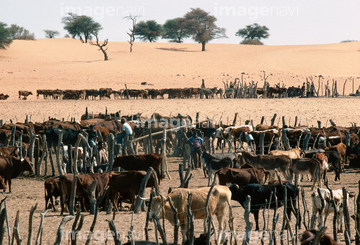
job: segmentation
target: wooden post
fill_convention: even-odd
[[[12,240],[11,244],[14,244],[14,238],[15,240],[16,238],[17,244],[21,245],[22,239],[20,237],[19,229],[20,215],[19,217],[20,213],[20,210],[18,210],[16,214],[15,225],[14,223],[13,232]]]
[[[115,157],[114,154],[115,139],[113,134],[111,132],[108,136],[108,167],[108,172],[110,173],[113,169],[113,165]]]
[[[73,171],[72,162],[73,164],[72,150],[72,146],[70,143],[68,146],[68,162],[66,170],[67,173],[72,173]]]
[[[16,126],[15,124],[12,128],[11,132],[11,136],[9,145],[10,147],[15,145],[15,139],[16,141],[15,136]]]
[[[273,126],[277,115],[276,112],[271,120],[271,126]]]
[[[344,217],[345,231],[344,236],[345,234],[345,240],[347,240],[346,234],[346,230],[348,232],[348,236],[351,237],[350,223],[350,219],[348,205],[348,195],[345,187],[342,188],[343,198],[343,211]]]
[[[355,224],[356,224],[355,231],[356,235],[355,236],[355,243],[356,245],[360,245],[360,180],[358,183],[358,195],[356,201],[356,207]]]
[[[126,88],[125,92],[126,90],[126,96],[128,100],[129,98],[129,92],[127,88],[127,84],[125,84],[125,90]]]
[[[192,198],[192,193],[190,193],[188,194],[187,211],[188,224],[187,231],[188,231],[187,238],[190,245],[193,245],[194,243],[194,215],[191,210]]]
[[[40,236],[42,232],[43,221],[46,213],[49,211],[47,210],[46,209],[43,213],[39,213],[41,214],[41,219],[39,227],[38,232],[36,239],[35,245],[41,244],[40,241],[40,237],[42,236]]]
[[[333,238],[336,242],[337,240],[337,219],[339,210],[337,209],[337,205],[335,205],[335,203],[332,191],[329,187],[328,185],[328,181],[327,180],[325,184],[330,193],[330,201],[334,208],[334,212],[333,225]]]
[[[173,224],[174,226],[174,244],[177,245],[178,243],[178,235],[179,225],[180,227],[179,221],[177,217],[178,217],[178,213],[176,212],[178,212],[177,208],[174,207],[176,206],[174,206],[170,196],[168,197],[169,203],[169,204],[171,208],[173,211],[174,215],[174,219],[175,223]]]
[[[64,172],[62,168],[62,165],[60,157],[61,145],[63,137],[63,133],[60,129],[58,132],[58,144],[56,150],[56,158],[58,170],[60,176],[64,175]]]
[[[286,127],[285,116],[282,116],[282,120],[283,128],[285,128]]]
[[[20,134],[19,141],[19,151],[20,159],[24,158],[23,157],[22,144],[23,146],[22,142],[23,136],[23,131],[22,129]]]
[[[140,186],[139,193],[136,200],[135,204],[133,208],[133,212],[135,213],[139,213],[140,211],[141,203],[142,205],[143,201],[141,198],[143,198],[145,193],[146,186],[151,174],[153,175],[156,192],[156,196],[160,194],[159,190],[158,181],[156,173],[153,169],[154,168],[150,167],[147,172],[147,173],[144,178],[143,178]]]
[[[66,223],[67,223],[75,217],[72,216],[67,216],[63,218],[59,226],[57,233],[56,241],[55,241],[54,245],[60,245],[62,237],[63,237],[63,229]]]
[[[32,166],[34,166],[34,150],[35,140],[36,136],[31,127],[29,131],[30,133],[30,141],[29,150],[28,154],[30,162],[31,162]]]
[[[164,125],[163,132],[163,146],[162,159],[162,163],[161,168],[162,178],[165,178],[165,171],[167,171],[166,162],[166,128]]]
[[[29,220],[28,235],[28,240],[27,245],[31,245],[32,243],[32,227],[33,219],[33,215],[37,207],[37,202],[34,207],[33,205],[30,210]]]
[[[0,219],[0,244],[3,244],[3,242],[5,231],[5,224],[4,226],[5,220],[5,208],[1,210]]]
[[[90,214],[95,214],[96,202],[96,197],[95,193],[96,193],[97,180],[94,180],[91,184],[89,190],[89,194],[88,192],[89,196],[90,206]]]
[[[245,210],[244,217],[246,224],[245,232],[245,236],[242,244],[245,245],[250,243],[251,231],[253,223],[251,222],[250,221],[250,214],[251,200],[251,196],[248,195],[246,198],[245,206]]]
[[[287,138],[286,130],[283,128],[281,131],[282,138],[281,136],[282,143],[285,149],[286,150],[290,150],[291,148],[288,137]]]
[[[263,155],[264,155],[264,144],[265,132],[261,132],[260,134],[260,138],[259,142],[260,146],[259,144],[260,150],[260,154]]]
[[[153,148],[152,133],[152,127],[150,122],[149,131],[149,140],[148,138],[149,142],[149,153],[154,153]]]

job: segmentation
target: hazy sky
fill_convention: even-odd
[[[253,23],[265,25],[269,28],[270,37],[263,42],[268,45],[285,45],[308,44],[337,43],[343,40],[360,40],[360,0],[271,0],[220,0],[216,1],[206,0],[183,0],[179,1],[167,0],[144,0],[140,1],[134,0],[104,0],[100,1],[70,0],[59,1],[55,0],[0,0],[1,4],[0,13],[0,20],[10,25],[15,23],[35,33],[35,38],[44,38],[44,29],[58,30],[61,38],[66,34],[60,19],[70,12],[80,15],[89,15],[102,25],[103,29],[100,33],[101,40],[107,38],[111,41],[128,41],[126,32],[131,26],[131,22],[123,17],[129,15],[139,15],[138,20],[155,20],[162,25],[166,20],[182,16],[192,8],[200,8],[217,17],[217,26],[226,28],[227,38],[210,41],[214,43],[239,43],[242,39],[235,36],[237,30]],[[167,40],[159,38],[158,42],[167,42]],[[193,42],[191,38],[185,42]]]

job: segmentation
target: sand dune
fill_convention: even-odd
[[[359,83],[360,72],[358,66],[360,59],[360,42],[322,45],[292,46],[252,46],[224,44],[207,44],[205,52],[200,52],[200,44],[146,43],[135,43],[133,53],[129,53],[129,43],[110,42],[108,51],[109,61],[104,62],[102,53],[98,51],[97,47],[84,44],[77,40],[69,39],[41,39],[34,41],[15,41],[6,51],[0,50],[0,84],[9,84],[13,86],[2,86],[1,93],[7,93],[11,96],[10,100],[15,98],[18,90],[24,89],[33,91],[44,88],[55,89],[78,89],[108,87],[115,89],[123,89],[125,83],[131,88],[141,88],[140,82],[147,82],[159,88],[199,86],[203,77],[207,86],[222,86],[222,81],[239,77],[242,72],[247,72],[245,78],[247,82],[254,80],[262,84],[261,77],[263,70],[274,75],[269,78],[270,85],[283,81],[287,87],[301,85],[307,76],[323,75],[325,80],[337,79],[340,85],[349,77],[355,77],[355,88]],[[347,85],[346,91],[351,93],[351,86]],[[230,74],[232,78],[225,75]]]

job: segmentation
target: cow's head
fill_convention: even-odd
[[[28,171],[32,173],[34,172],[33,169],[33,168],[30,161],[28,157],[24,157],[26,158],[21,159],[21,162],[23,166],[23,171]]]
[[[149,216],[150,221],[152,221],[153,215],[154,214],[156,214],[159,219],[164,217],[164,207],[167,200],[168,199],[161,195],[160,196],[156,196],[152,198],[152,201],[150,209]]]

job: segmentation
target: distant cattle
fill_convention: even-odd
[[[8,181],[9,188],[9,192],[11,192],[11,179],[18,177],[22,172],[27,171],[32,173],[33,169],[30,162],[28,158],[26,156],[23,160],[10,156],[6,157],[0,157],[0,176],[4,177],[5,183],[5,185]]]
[[[126,170],[142,170],[146,171],[151,167],[153,168],[157,175],[157,176],[159,183],[162,178],[161,164],[162,162],[162,155],[155,153],[149,153],[151,154],[146,154],[138,155],[132,154],[124,156],[119,155],[115,158],[113,166],[114,168],[119,167],[120,167]]]
[[[8,96],[10,95],[6,94],[1,93],[0,96],[0,100],[8,100],[6,99],[10,97]]]
[[[23,98],[21,99],[26,100],[29,95],[32,95],[32,92],[30,91],[26,91],[20,90],[18,91],[19,97],[19,99]]]
[[[59,184],[59,179],[57,178],[55,179],[49,179],[45,180],[44,186],[45,190],[45,209],[49,208],[48,207],[49,200],[50,200],[53,210],[56,211],[54,201],[53,199],[61,196],[61,192]]]
[[[191,211],[194,215],[194,219],[202,219],[207,218],[211,215],[215,215],[217,218],[219,226],[219,232],[223,230],[225,225],[224,221],[227,216],[229,204],[231,200],[231,193],[228,187],[219,185],[215,185],[212,190],[209,201],[208,208],[208,217],[205,216],[205,210],[206,198],[211,187],[205,187],[194,189],[179,188],[172,191],[166,198],[162,196],[157,196],[152,199],[152,202],[149,215],[152,220],[153,214],[156,214],[160,219],[164,218],[172,224],[175,224],[174,215],[169,203],[169,197],[170,197],[175,208],[177,208],[178,214],[178,219],[180,223],[181,231],[183,237],[183,241],[185,241],[187,236],[188,219],[187,212],[188,196],[192,193]]]

